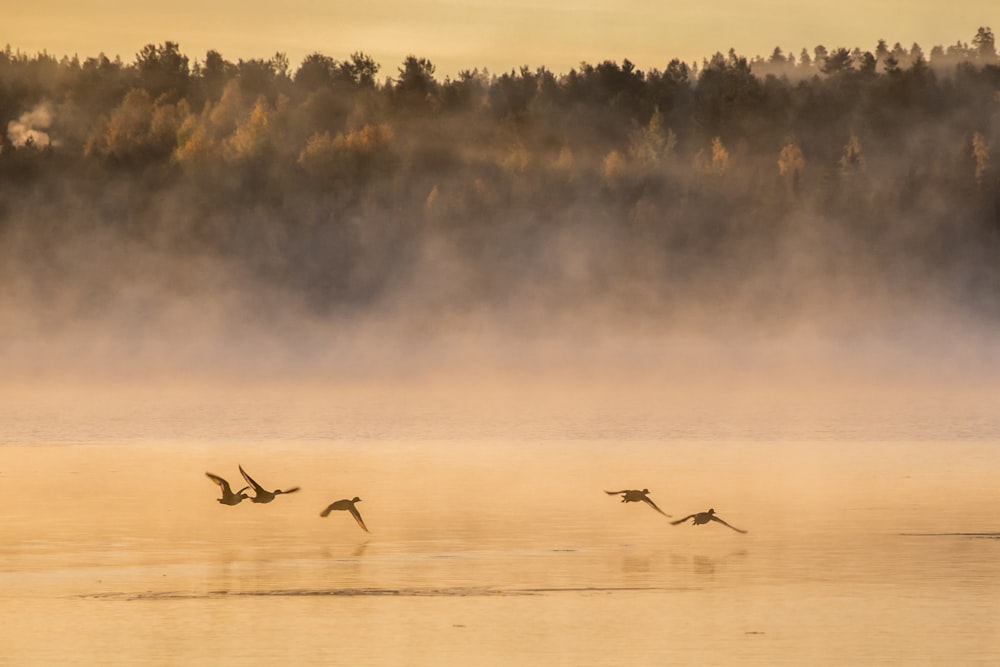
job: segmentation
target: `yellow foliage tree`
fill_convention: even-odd
[[[602,162],[602,176],[606,184],[611,185],[615,185],[624,176],[625,170],[625,161],[621,153],[616,150],[613,150],[606,154]]]
[[[708,174],[723,174],[728,170],[729,164],[729,154],[722,142],[720,137],[716,137],[712,139],[711,152],[711,160],[707,155],[705,149],[699,149],[693,158],[693,166],[697,171]]]
[[[782,147],[777,160],[779,174],[785,181],[787,186],[794,195],[799,194],[800,180],[806,164],[805,158],[799,146],[795,142],[791,142]]]
[[[985,138],[980,132],[975,132],[972,138],[972,152],[975,162],[975,176],[977,183],[981,184],[983,177],[987,170],[990,156],[989,147]]]
[[[671,129],[665,129],[663,115],[657,106],[648,125],[633,136],[630,151],[631,157],[641,164],[649,166],[655,165],[675,151],[677,141],[677,137]]]
[[[343,178],[358,174],[384,163],[390,159],[394,134],[390,125],[385,123],[366,125],[355,131],[333,137],[327,132],[314,134],[307,141],[298,158],[298,164],[311,174],[321,178]]]
[[[165,103],[161,100],[152,101],[148,92],[143,89],[133,89],[126,94],[119,106],[114,109],[107,121],[95,135],[91,136],[85,147],[85,154],[122,159],[129,159],[151,154],[158,155],[169,155],[176,147],[178,133],[184,116],[189,113],[186,100],[177,105]]]
[[[148,143],[157,153],[165,155],[169,154],[176,149],[179,131],[184,121],[191,114],[187,100],[183,99],[176,104],[158,104],[154,105],[148,136]]]
[[[778,161],[779,174],[782,176],[795,177],[801,174],[805,167],[805,159],[801,150],[798,145],[793,142],[784,146],[780,151]]]
[[[234,80],[227,83],[217,104],[207,103],[199,115],[189,114],[183,117],[178,131],[177,148],[173,157],[180,162],[188,162],[220,155],[229,160],[252,156],[255,144],[258,149],[264,147],[261,143],[270,120],[266,103],[259,98],[248,112],[238,81]]]
[[[221,135],[228,135],[234,131],[240,118],[244,112],[245,106],[242,93],[237,81],[233,80],[227,83],[219,100],[213,107],[206,107],[206,118],[210,127]]]
[[[844,151],[839,163],[842,168],[846,170],[863,169],[865,165],[865,160],[859,138],[856,135],[852,134],[844,148]]]
[[[255,103],[249,114],[238,122],[235,132],[224,141],[224,155],[229,160],[249,160],[258,158],[270,148],[270,128],[274,112],[269,106],[265,98],[259,97]]]
[[[86,148],[87,154],[95,154],[107,157],[125,158],[134,154],[138,147],[145,143],[152,118],[152,102],[148,92],[142,89],[133,89],[126,94],[119,106],[114,109],[99,134],[91,138]]]
[[[204,158],[211,154],[215,145],[212,135],[207,112],[200,115],[188,114],[182,121],[178,133],[177,148],[173,157],[180,162],[188,162]]]
[[[728,151],[723,145],[720,137],[714,137],[712,144],[712,169],[715,173],[722,174],[728,170],[730,157]]]

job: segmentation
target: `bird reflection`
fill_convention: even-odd
[[[706,556],[694,556],[692,563],[695,574],[706,576],[715,575],[716,563],[714,559]]]
[[[206,471],[206,476],[221,487],[222,497],[216,500],[221,504],[233,506],[238,504],[243,500],[250,497],[244,493],[250,487],[246,486],[235,493],[232,490],[230,485],[226,479]]]
[[[690,519],[693,519],[693,525],[699,525],[706,524],[712,521],[720,523],[740,533],[747,533],[748,531],[737,528],[731,525],[716,515],[714,508],[707,511],[689,515],[681,519],[671,522],[674,526],[685,522]]]
[[[648,497],[649,489],[643,489],[641,490],[604,491],[609,495],[622,495],[622,503],[635,502],[644,502],[661,514],[670,518],[671,515],[665,513]]]
[[[360,514],[354,504],[362,500],[356,496],[352,499],[343,499],[333,502],[322,511],[320,516],[325,517],[335,510],[342,510],[350,512],[350,513],[361,528],[367,532],[371,532],[367,528]]]
[[[651,572],[652,558],[648,555],[623,555],[621,562],[621,568],[623,572],[633,574],[645,574]]]
[[[299,487],[295,487],[285,490],[277,489],[273,491],[269,491],[265,489],[246,473],[242,466],[239,466],[239,470],[244,478],[253,489],[256,494],[250,499],[254,503],[270,503],[277,495],[293,493],[299,491]]]

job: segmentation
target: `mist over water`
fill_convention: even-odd
[[[8,233],[4,261],[2,355],[6,394],[68,415],[88,405],[106,411],[135,400],[182,401],[224,406],[227,400],[255,403],[276,414],[319,412],[327,395],[353,404],[377,424],[383,411],[413,417],[428,405],[466,420],[467,437],[480,428],[470,414],[488,419],[492,433],[504,433],[503,421],[520,414],[541,431],[547,411],[566,422],[555,431],[574,432],[570,416],[591,423],[619,413],[623,421],[653,420],[657,434],[737,435],[741,432],[808,433],[811,414],[829,428],[850,412],[857,419],[849,429],[885,436],[900,419],[927,418],[938,405],[977,412],[996,396],[998,355],[991,291],[976,292],[965,279],[944,280],[938,268],[928,272],[846,255],[833,243],[807,239],[814,232],[793,230],[771,253],[751,248],[746,256],[710,258],[687,271],[649,267],[643,245],[608,238],[608,229],[559,230],[526,236],[500,233],[495,247],[463,248],[441,231],[371,261],[389,269],[379,289],[365,298],[321,306],[304,290],[249,268],[246,256],[228,257],[179,249],[166,242],[127,239],[114,230],[55,237],[43,243],[27,234],[24,221]],[[763,415],[793,414],[794,427],[780,420],[762,428]],[[170,192],[161,207],[183,209]],[[59,395],[72,405],[54,407]]]
[[[543,68],[493,76],[476,71],[438,82],[431,63],[413,56],[382,84],[362,52],[342,61],[314,54],[293,74],[283,59],[230,63],[213,51],[193,68],[174,44],[149,45],[130,66],[103,57],[74,62],[0,52],[0,82],[13,96],[0,115],[0,526],[0,657],[23,663],[216,664],[222,655],[242,663],[463,664],[852,664],[997,662],[996,449],[1000,442],[999,247],[997,57],[981,28],[975,49],[953,47],[926,61],[918,50],[829,51],[817,62],[715,55],[696,71],[677,61],[647,73],[610,61],[557,75]],[[221,505],[207,471],[240,485],[240,465],[270,489],[302,487],[267,504]],[[641,503],[622,504],[606,490],[644,488],[673,519],[712,508],[746,535],[717,524],[676,526]],[[332,501],[358,496],[368,534],[343,512],[319,515]]]
[[[297,291],[259,279],[237,263],[210,257],[184,257],[110,237],[40,257],[15,252],[6,263],[3,363],[8,442],[47,438],[36,423],[52,424],[54,440],[114,435],[106,424],[92,432],[93,416],[109,417],[124,429],[120,437],[161,440],[189,432],[212,440],[250,436],[262,429],[275,438],[322,433],[339,438],[404,437],[664,438],[953,437],[957,418],[985,438],[1000,433],[993,407],[1000,391],[995,325],[989,316],[943,294],[944,287],[894,278],[892,267],[860,267],[859,274],[827,279],[808,249],[724,275],[725,264],[711,270],[713,284],[686,284],[682,292],[648,277],[629,278],[630,260],[622,256],[611,279],[591,284],[592,266],[609,261],[598,248],[551,251],[544,269],[503,270],[503,278],[439,248],[408,265],[405,277],[367,302],[319,310]],[[335,425],[346,416],[358,432]],[[20,432],[18,415],[31,415]]]
[[[557,75],[543,68],[490,76],[476,70],[439,82],[431,62],[411,56],[382,84],[379,65],[360,52],[342,61],[314,53],[293,73],[282,60],[230,63],[214,51],[192,65],[176,44],[148,45],[130,66],[101,57],[72,62],[3,52],[0,80],[30,83],[6,110],[0,203],[0,355],[7,381],[217,378],[221,380],[423,383],[441,388],[453,377],[474,385],[644,386],[654,382],[671,391],[739,385],[756,395],[796,395],[845,386],[987,383],[997,365],[998,274],[996,57],[988,29],[980,29],[973,47],[941,49],[928,61],[918,48],[866,52],[816,47],[816,60],[714,55],[697,71],[678,61],[646,73],[610,60]]]
[[[72,209],[76,188],[45,201],[40,193],[10,215],[5,229],[2,261],[3,359],[9,369],[29,374],[87,369],[110,376],[135,370],[301,373],[320,369],[351,373],[427,370],[441,375],[469,364],[491,366],[497,371],[526,364],[572,365],[578,360],[642,371],[658,365],[706,366],[706,373],[747,372],[756,364],[794,365],[800,372],[859,371],[885,363],[893,373],[926,371],[985,372],[996,364],[995,278],[983,250],[971,245],[953,249],[954,257],[930,264],[934,240],[911,253],[906,245],[873,248],[814,213],[783,222],[779,238],[730,239],[712,250],[699,250],[697,238],[662,247],[627,223],[595,222],[586,211],[550,212],[542,222],[524,210],[494,211],[496,226],[488,230],[426,227],[422,210],[373,210],[346,225],[355,239],[316,246],[313,232],[285,227],[315,207],[309,201],[282,206],[246,220],[238,209],[226,225],[248,226],[235,250],[201,247],[187,235],[201,215],[187,208],[191,191],[167,187],[151,205],[128,213],[143,229],[138,236],[102,222],[98,211]],[[362,238],[388,226],[416,227],[392,242]],[[102,198],[133,197],[110,184]]]

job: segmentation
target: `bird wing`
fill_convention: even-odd
[[[360,514],[356,508],[352,505],[349,509],[350,512],[360,527],[366,532],[370,532],[367,528]]]
[[[224,496],[231,493],[231,489],[229,483],[223,478],[212,473],[206,472],[206,476],[222,488]]]
[[[253,488],[255,492],[259,492],[264,490],[253,478],[249,476],[243,468],[239,465],[239,469],[242,475],[249,485]]]
[[[350,501],[345,499],[341,499],[331,503],[321,512],[320,516],[325,517],[335,510],[346,510],[350,508]]]
[[[729,524],[725,521],[717,516],[712,515],[711,519],[720,523],[732,529],[737,532],[746,534],[748,531],[737,528]]]
[[[605,493],[609,495],[619,495],[628,492],[624,490],[620,491],[609,491],[605,490]]]
[[[672,525],[677,525],[685,522],[689,520],[690,519],[692,519],[697,515],[693,514],[685,517],[671,522]]]
[[[278,494],[287,494],[294,493],[300,490],[300,487],[292,487],[292,488],[285,490],[276,490],[275,493]]]
[[[642,500],[649,505],[655,510],[665,516],[669,517],[672,516],[665,513],[649,498],[644,496]]]

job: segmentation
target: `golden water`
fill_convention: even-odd
[[[134,396],[102,407],[60,398],[12,397],[2,409],[7,435],[0,452],[0,664],[242,664],[478,665],[991,664],[1000,664],[1000,440],[988,402],[928,419],[922,409],[871,411],[851,422],[848,411],[800,416],[794,427],[767,410],[733,424],[694,411],[683,415],[642,407],[519,410],[509,421],[455,413],[455,404],[404,408],[367,398],[294,411],[279,401],[207,401],[203,392],[196,399],[157,402]],[[239,482],[238,463],[268,488],[303,487],[266,505],[221,506],[205,470]],[[746,536],[718,524],[674,526],[646,506],[620,503],[602,491],[644,487],[674,517],[713,508]],[[370,534],[364,533],[346,513],[318,514],[332,500],[356,495]],[[69,415],[52,406],[77,405]]]

